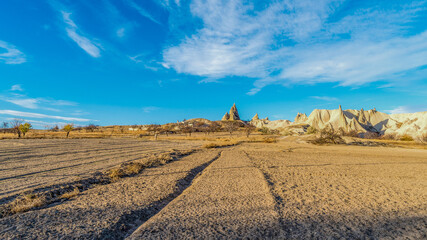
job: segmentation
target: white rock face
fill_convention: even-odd
[[[427,133],[427,111],[425,112],[410,113],[398,114],[389,114],[390,118],[393,120],[389,128],[384,132],[387,134],[391,134],[393,133],[399,135],[403,135],[407,134],[415,138],[421,137]]]
[[[252,119],[251,124],[259,128],[266,127],[271,129],[290,128],[306,125],[312,126],[318,129],[330,128],[334,130],[355,131],[360,133],[371,132],[376,132],[382,134],[394,134],[398,136],[401,136],[406,134],[411,136],[415,139],[419,138],[427,134],[427,112],[410,113],[402,114],[389,114],[378,112],[375,108],[371,110],[366,111],[362,109],[360,110],[342,110],[341,106],[337,109],[331,110],[319,109],[315,109],[308,117],[304,114],[300,113],[296,116],[294,123],[288,120],[280,120],[270,121],[266,119],[259,119],[257,115]]]

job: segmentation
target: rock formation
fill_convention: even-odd
[[[226,121],[230,120],[230,116],[228,112],[227,111],[223,117],[222,117],[221,121]]]
[[[306,114],[304,113],[305,114],[301,113],[298,113],[294,120],[294,123],[302,123],[308,120],[308,118]]]
[[[258,113],[257,112],[254,117],[253,116],[252,121],[260,120],[259,119]]]
[[[234,103],[230,110],[229,115],[229,120],[240,120],[240,119],[237,108],[235,103]]]

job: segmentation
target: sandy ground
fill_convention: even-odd
[[[394,239],[398,238],[413,239],[427,239],[427,150],[375,147],[325,146],[319,147],[310,145],[285,143],[287,144],[277,144],[275,148],[260,145],[249,147],[242,147],[253,161],[263,172],[271,187],[271,192],[275,197],[285,238],[296,239],[328,238],[361,239],[365,238],[382,239]]]
[[[215,150],[199,152],[157,168],[149,168],[139,175],[134,177],[125,178],[118,182],[91,189],[72,200],[40,210],[23,213],[0,219],[0,239],[118,239],[122,239],[134,231],[138,226],[156,213],[188,187],[196,175],[200,172],[213,160],[219,156],[219,152]]]
[[[137,139],[22,139],[20,140],[6,140],[0,141],[0,199],[9,196],[17,194],[33,188],[39,188],[47,185],[70,182],[80,177],[88,176],[95,172],[107,169],[125,162],[134,161],[155,154],[169,151],[172,149],[176,149],[180,150],[193,148],[202,144],[200,142],[192,141],[183,142],[164,141],[160,142],[136,140]]]
[[[274,209],[275,202],[263,175],[251,162],[244,152],[232,149],[224,151],[219,159],[212,163],[183,194],[172,202],[158,214],[145,223],[132,235],[129,239],[168,239],[177,238],[181,239],[222,238],[267,238],[278,237],[281,230],[277,213]]]
[[[14,215],[0,219],[0,239],[15,239],[19,238],[34,239],[124,239],[183,239],[205,238],[214,239],[235,238],[292,239],[427,239],[427,150],[383,147],[341,146],[319,146],[283,140],[275,144],[249,143],[229,148],[209,150],[202,150],[162,166],[144,170],[141,174],[85,191],[71,200],[51,205],[42,209]],[[37,179],[37,174],[28,175],[28,182],[33,177]],[[11,154],[5,150],[0,154]],[[41,148],[45,142],[39,142]]]

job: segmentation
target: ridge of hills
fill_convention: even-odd
[[[366,111],[362,108],[361,110],[357,110],[351,109],[343,110],[340,104],[338,109],[329,110],[323,109],[315,109],[307,118],[307,115],[302,113],[298,113],[293,122],[286,120],[280,120],[270,121],[266,119],[259,119],[258,115],[251,120],[250,123],[257,127],[266,127],[272,129],[286,128],[298,126],[301,126],[306,128],[310,126],[320,130],[320,129],[329,128],[333,130],[343,130],[348,132],[353,131],[360,133],[374,132],[383,135],[391,134],[402,135],[409,135],[413,137],[420,137],[427,133],[427,112],[408,113],[400,114],[389,114],[377,111],[376,108]]]

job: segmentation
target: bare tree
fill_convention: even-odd
[[[245,125],[245,130],[246,136],[248,139],[250,135],[256,128],[256,127],[250,124],[246,124],[248,125]]]
[[[149,126],[148,124],[147,130],[153,134],[156,141],[158,139],[158,135],[162,130],[162,129],[161,125],[155,124],[150,124]]]
[[[59,130],[59,129],[58,125],[56,125],[49,130],[53,132],[58,132]]]
[[[191,137],[192,132],[194,132],[194,126],[193,128],[192,124],[188,123],[183,123],[185,124],[181,127],[181,131],[187,135],[187,134]]]
[[[239,124],[237,122],[233,121],[228,121],[230,122],[224,122],[224,130],[230,133],[230,136],[232,136],[232,133],[237,130],[238,130]]]
[[[209,133],[211,133],[220,131],[221,127],[221,125],[219,123],[215,122],[211,122],[211,123],[208,128],[207,130],[209,135]]]
[[[85,127],[83,128],[87,131],[85,132],[94,132],[98,127],[98,126],[94,124],[90,124]]]
[[[8,129],[9,123],[7,122],[3,122],[1,126],[3,134],[4,133],[6,133]]]
[[[18,135],[18,138],[21,138],[21,132],[20,128],[21,124],[25,121],[21,119],[15,119],[11,121],[10,124],[15,133]]]

